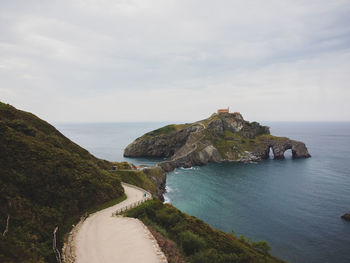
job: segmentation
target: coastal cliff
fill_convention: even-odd
[[[129,157],[165,157],[169,160],[157,164],[166,171],[170,171],[178,167],[190,167],[196,165],[204,165],[210,162],[220,162],[225,161],[246,162],[259,161],[269,158],[269,153],[271,148],[275,159],[283,159],[285,150],[291,149],[293,158],[306,158],[311,157],[304,143],[284,137],[277,137],[270,134],[269,127],[263,126],[256,122],[249,122],[243,119],[242,115],[238,113],[215,113],[209,118],[189,124],[169,125],[145,134],[127,146],[124,152],[124,156]]]

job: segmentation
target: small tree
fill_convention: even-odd
[[[265,255],[265,256],[268,255],[268,254],[271,249],[271,248],[266,241],[259,241],[257,242],[253,242],[253,247]]]

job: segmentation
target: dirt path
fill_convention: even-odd
[[[157,243],[147,228],[138,219],[119,217],[112,217],[112,213],[118,209],[127,206],[144,198],[144,192],[133,187],[123,184],[124,189],[127,196],[126,200],[116,205],[100,211],[88,217],[79,227],[73,240],[74,246],[75,262],[80,263],[93,263],[102,262],[107,263],[111,262],[126,263],[134,263],[139,262],[148,263],[167,262],[163,253],[161,252]]]

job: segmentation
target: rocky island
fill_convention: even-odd
[[[163,127],[145,134],[127,146],[124,152],[124,157],[164,157],[169,159],[158,164],[161,167],[166,171],[171,171],[178,167],[189,167],[197,165],[204,165],[210,162],[232,161],[237,162],[254,162],[269,158],[269,153],[271,148],[275,159],[283,159],[285,150],[291,149],[293,158],[306,158],[311,157],[304,143],[284,137],[277,137],[270,134],[269,127],[263,126],[256,122],[245,121],[240,113],[229,113],[228,111],[215,113],[206,119],[192,123],[182,124],[174,124]]]

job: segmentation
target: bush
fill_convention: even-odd
[[[219,263],[225,263],[238,262],[238,258],[237,255],[233,254],[223,254],[214,249],[207,249],[209,250],[204,250],[198,253],[197,253],[193,256],[191,261],[194,263],[210,263],[214,262]]]
[[[179,236],[179,241],[182,247],[182,248],[186,255],[191,255],[201,250],[205,247],[205,241],[197,235],[187,230],[185,231],[180,233]]]
[[[174,209],[165,208],[157,213],[155,218],[158,223],[163,226],[170,227],[172,227],[176,225],[181,219],[181,218]]]
[[[271,249],[271,248],[266,241],[260,241],[256,242],[252,242],[253,247],[257,249],[259,251],[265,255],[267,255]]]

